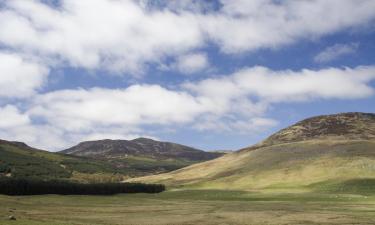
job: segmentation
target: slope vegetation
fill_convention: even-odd
[[[44,151],[32,148],[23,143],[0,140],[0,177],[2,176],[18,178],[35,178],[47,180],[52,179],[67,179],[87,182],[90,181],[113,181],[122,179],[123,175],[128,173],[129,171],[119,169],[108,163],[81,157],[72,156]]]
[[[83,142],[73,147],[63,151],[61,153],[78,156],[82,156],[108,162],[114,165],[118,168],[122,168],[134,171],[134,175],[151,174],[175,170],[192,164],[213,159],[222,155],[225,153],[211,152],[207,152],[190,147],[178,144],[167,142],[161,142],[145,138],[138,138],[130,141],[126,140],[103,140]]]
[[[350,189],[358,184],[366,189],[368,184],[374,184],[375,178],[375,114],[357,113],[344,113],[340,114],[309,118],[276,133],[257,145],[234,152],[213,160],[197,164],[169,173],[133,179],[135,181],[164,183],[170,187],[253,190],[258,189],[295,189],[323,190]]]

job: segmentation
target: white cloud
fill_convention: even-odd
[[[62,146],[66,146],[69,144],[69,140],[65,140],[62,131],[48,124],[42,125],[33,123],[30,116],[27,112],[23,112],[13,105],[7,105],[0,108],[0,118],[2,118],[0,121],[0,135],[1,139],[21,141],[29,144],[32,146],[53,150],[58,148]]]
[[[67,148],[82,141],[102,139],[132,139],[137,137],[144,136],[156,139],[158,139],[147,134],[136,128],[127,126],[119,127],[107,126],[92,124],[84,130],[68,130],[63,127],[55,125],[52,121],[45,123],[32,120],[33,114],[27,111],[22,113],[15,105],[6,105],[0,109],[0,118],[4,118],[0,122],[0,135],[1,139],[20,141],[27,143],[31,146],[43,149],[52,150],[52,151]]]
[[[0,107],[0,118],[2,118],[0,121],[0,129],[5,129],[13,127],[17,127],[29,124],[30,120],[28,116],[29,115],[22,114],[15,106],[9,105],[7,105],[3,107]]]
[[[84,131],[98,125],[105,126],[117,125],[136,126],[148,124],[160,124],[183,123],[191,122],[194,117],[208,110],[200,101],[187,93],[179,91],[174,91],[166,89],[157,85],[134,85],[124,89],[116,89],[118,90],[96,88],[85,90],[63,90],[41,95],[34,100],[35,107],[30,110],[31,115],[41,117],[45,119],[50,123],[57,127],[71,131],[80,130]]]
[[[199,49],[210,43],[216,43],[222,52],[231,54],[239,52],[251,51],[261,48],[275,48],[304,39],[317,38],[344,29],[361,26],[375,20],[375,2],[371,0],[346,0],[286,1],[258,0],[251,1],[241,0],[234,1],[221,0],[221,6],[217,9],[210,4],[205,4],[194,1],[161,1],[160,7],[150,7],[151,1],[109,0],[61,0],[59,7],[54,8],[37,0],[6,0],[3,7],[0,11],[0,43],[8,47],[24,53],[65,62],[74,67],[82,67],[90,69],[105,68],[112,71],[137,74],[144,72],[148,65],[154,63],[163,63],[164,59],[170,57],[177,57]]]
[[[206,55],[201,53],[197,53],[193,54],[189,54],[178,57],[177,61],[175,65],[178,71],[185,74],[189,74],[196,73],[208,68],[209,67],[209,63]]]
[[[54,150],[68,147],[81,141],[106,138],[127,139],[141,136],[152,137],[148,131],[142,129],[143,126],[154,125],[167,126],[173,124],[178,125],[190,123],[199,115],[212,110],[208,108],[197,99],[184,91],[170,90],[157,85],[133,85],[124,89],[107,89],[99,88],[56,91],[36,96],[28,102],[28,109],[22,112],[14,106],[8,106],[0,110],[0,116],[7,119],[0,123],[0,138],[24,141],[36,147]]]
[[[0,42],[10,47],[34,54],[57,58],[67,62],[71,65],[91,69],[102,67],[115,71],[125,71],[133,73],[142,72],[145,63],[158,62],[164,55],[174,55],[201,45],[203,36],[199,29],[195,16],[187,13],[180,15],[167,11],[148,11],[133,1],[91,0],[67,0],[61,1],[61,6],[56,9],[34,0],[14,0],[6,2],[7,7],[0,12]]]
[[[17,98],[29,97],[34,94],[36,90],[42,87],[46,80],[48,73],[48,69],[40,64],[32,62],[25,60],[18,55],[14,54],[0,52],[0,97],[19,97]]]
[[[212,106],[213,111],[204,115],[198,119],[194,126],[199,130],[207,130],[231,132],[235,132],[239,133],[262,130],[277,125],[276,121],[269,118],[262,117],[272,104],[284,102],[300,102],[311,101],[317,99],[356,99],[369,97],[374,94],[374,90],[369,83],[375,79],[375,66],[365,67],[360,67],[352,68],[331,68],[314,71],[315,70],[290,71],[292,70],[274,71],[264,67],[256,67],[244,69],[230,75],[216,78],[206,79],[196,83],[184,83],[184,88],[196,96],[201,99],[205,99],[204,103]]]
[[[62,131],[56,128],[51,125],[42,125],[31,123],[27,124],[20,126],[13,126],[6,129],[0,127],[0,135],[1,139],[9,140],[18,141],[24,142],[33,147],[52,151],[68,147],[73,143],[79,140],[79,136],[72,138],[67,138]]]
[[[356,52],[359,45],[358,43],[352,43],[348,44],[336,44],[332,46],[330,46],[326,48],[321,52],[314,57],[314,61],[320,63],[324,63],[329,62],[346,55],[352,54]]]
[[[12,106],[7,106],[0,111],[0,115],[10,119],[5,123],[0,123],[0,137],[16,137],[38,147],[45,147],[52,149],[67,147],[79,141],[96,138],[122,138],[142,136],[154,136],[147,126],[155,126],[159,129],[163,128],[183,126],[199,130],[208,130],[220,132],[242,133],[257,132],[268,128],[277,125],[277,121],[265,116],[270,107],[276,103],[289,102],[312,101],[316,99],[352,99],[365,98],[374,94],[374,90],[369,83],[375,80],[375,66],[362,66],[354,68],[330,68],[319,70],[308,70],[294,71],[288,70],[276,71],[263,67],[248,68],[226,76],[201,80],[200,82],[186,83],[176,90],[170,89],[157,85],[133,85],[124,89],[111,89],[97,88],[56,91],[36,96],[29,104],[29,109],[23,112]]]
[[[258,133],[272,127],[276,126],[278,123],[279,122],[273,119],[259,117],[255,117],[253,118],[248,119],[250,120],[240,121],[235,121],[235,122],[231,124],[232,128],[232,130],[234,130],[240,133],[258,132]]]
[[[239,0],[235,1],[231,0],[222,0],[223,6],[219,13],[212,14],[207,16],[201,20],[209,37],[219,45],[223,52],[232,53],[255,50],[261,48],[274,48],[295,42],[302,39],[310,39],[333,33],[343,29],[371,22],[375,16],[373,9],[375,5],[374,1],[339,0],[293,1],[253,0],[255,1]]]
[[[222,0],[217,5],[195,0],[170,1],[122,0],[60,0],[58,6],[53,7],[38,0],[4,0],[0,5],[0,44],[3,50],[0,54],[0,98],[26,98],[27,102],[4,106],[0,110],[0,118],[10,118],[0,122],[0,137],[8,139],[18,139],[39,147],[51,149],[66,147],[82,140],[102,137],[123,138],[149,134],[144,126],[156,125],[162,127],[185,125],[202,130],[221,130],[225,132],[251,132],[276,125],[275,121],[264,116],[271,105],[282,102],[311,101],[317,99],[352,99],[369,97],[375,92],[369,83],[375,79],[375,66],[348,68],[329,68],[320,70],[276,71],[263,67],[247,68],[222,77],[216,77],[195,82],[182,84],[175,89],[169,89],[160,85],[133,85],[127,88],[113,90],[102,88],[60,90],[42,94],[36,94],[46,81],[50,69],[65,67],[77,67],[91,70],[104,69],[117,73],[138,74],[145,72],[150,64],[165,65],[168,61],[176,62],[174,68],[186,73],[197,73],[210,67],[210,61],[204,51],[213,44],[225,54],[234,54],[253,51],[263,48],[278,48],[302,40],[310,40],[342,30],[370,24],[375,18],[375,0],[320,0],[310,1],[238,0]],[[351,52],[342,46],[327,50],[323,60],[330,60]]]
[[[201,131],[208,131],[221,133],[224,132],[236,133],[237,134],[259,133],[272,127],[278,125],[278,121],[270,118],[258,117],[253,117],[249,114],[248,118],[230,118],[232,119],[225,118],[221,118],[211,117],[205,118],[198,123],[194,124],[194,128]]]
[[[329,68],[316,71],[305,69],[301,71],[293,71],[289,70],[279,71],[274,71],[267,68],[258,66],[252,68],[244,69],[232,75],[213,79],[207,79],[197,83],[186,83],[184,86],[198,94],[204,96],[209,96],[220,101],[227,101],[240,98],[246,96],[252,96],[269,103],[276,102],[304,101],[318,98],[327,99],[349,99],[362,98],[371,96],[374,92],[373,88],[368,83],[375,79],[375,66],[360,66],[353,69],[351,68]]]

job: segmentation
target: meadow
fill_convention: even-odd
[[[272,191],[262,192],[238,191],[212,190],[172,190],[157,194],[124,194],[109,196],[70,196],[48,195],[24,196],[8,196],[0,195],[0,225],[53,225],[88,224],[92,225],[101,224],[148,224],[170,225],[207,224],[259,224],[263,225],[276,224],[375,224],[375,195],[369,194],[339,194],[306,192],[284,193]],[[15,215],[16,221],[8,220],[9,215]]]

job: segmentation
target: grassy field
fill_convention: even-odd
[[[265,147],[254,150],[236,152],[207,162],[196,164],[168,173],[150,176],[131,179],[128,181],[133,181],[151,183],[162,183],[170,187],[180,187],[192,189],[239,189],[243,190],[256,189],[264,189],[277,187],[294,188],[301,188],[305,186],[332,180],[339,182],[346,182],[355,179],[375,179],[375,141],[345,141],[337,140],[331,141],[327,140],[321,141],[317,140],[283,144]]]
[[[0,196],[0,224],[31,225],[100,224],[158,224],[162,225],[171,224],[276,224],[375,224],[375,195],[343,194],[315,193],[290,193],[230,191],[204,190],[185,190],[183,191],[169,191],[159,194],[135,194],[108,196],[60,196],[54,195],[32,196]],[[7,220],[8,215],[13,215],[18,219],[15,221]]]

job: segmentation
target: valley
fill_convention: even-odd
[[[163,164],[163,157],[171,158],[183,155],[185,160],[194,158],[197,153],[201,158],[203,153],[193,149],[170,150],[171,144],[146,139],[134,140],[143,142],[143,148],[128,148],[124,141],[103,140],[81,144],[62,153],[51,153],[35,149],[16,142],[1,142],[0,151],[2,162],[6,162],[2,168],[3,175],[21,173],[25,177],[54,178],[87,182],[131,182],[151,184],[163,184],[168,189],[164,192],[153,194],[118,194],[109,196],[75,195],[0,196],[0,224],[46,224],[50,225],[79,224],[85,225],[92,224],[155,224],[159,225],[170,224],[204,224],[265,225],[271,224],[286,225],[309,224],[375,224],[375,114],[365,113],[343,113],[332,115],[313,117],[299,122],[277,132],[258,144],[225,154],[213,159],[199,158],[205,162],[199,162],[165,173],[160,173],[150,170],[149,174],[133,173],[131,177],[127,175],[132,167],[120,166],[116,160],[124,159],[124,151],[132,152],[132,157],[142,157],[149,151],[148,158],[154,158],[156,162]],[[89,180],[89,176],[104,176],[106,173],[111,179]],[[11,221],[6,218],[12,214],[17,220]],[[76,172],[82,175],[82,179],[76,179]],[[119,176],[117,180],[112,178],[115,174]]]
[[[0,0],[0,225],[375,225],[375,0]]]

